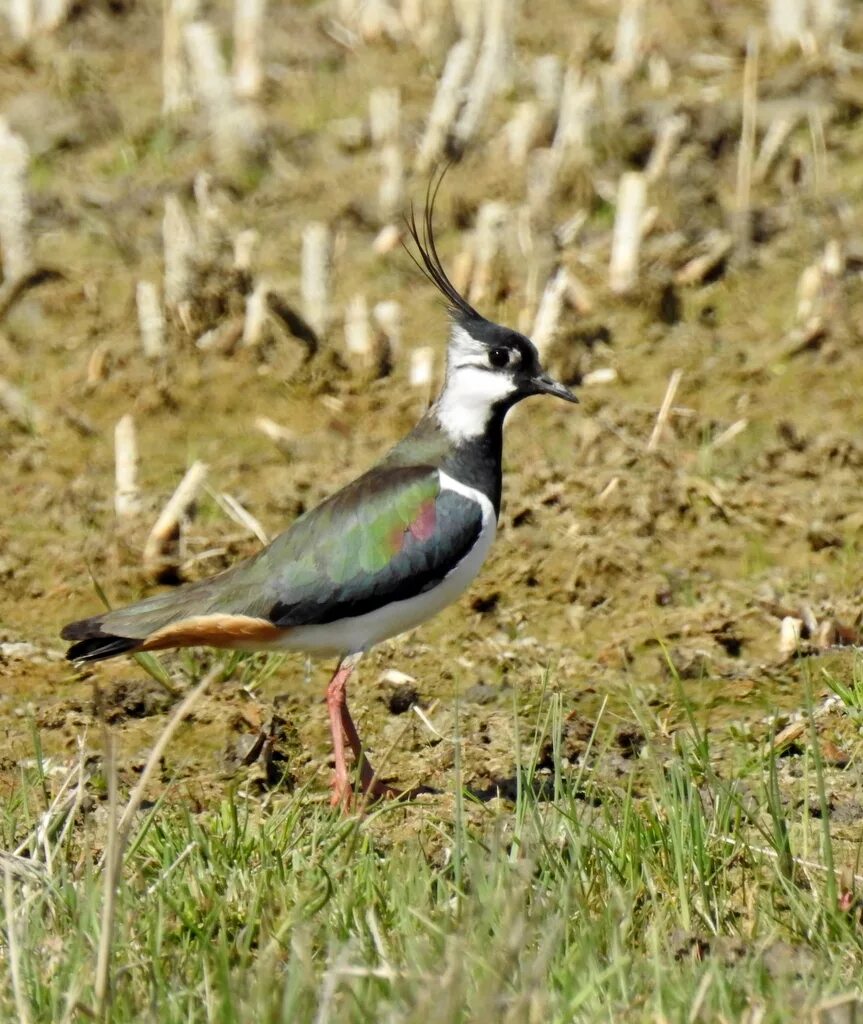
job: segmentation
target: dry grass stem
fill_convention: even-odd
[[[675,274],[675,282],[683,286],[701,284],[728,256],[734,247],[734,238],[726,232],[715,231],[705,239],[705,243],[708,247],[706,251],[691,259]]]
[[[473,241],[473,268],[470,287],[468,291],[468,299],[472,304],[479,305],[490,296],[499,270],[499,266],[504,249],[505,235],[509,221],[510,211],[507,204],[499,201],[488,201],[481,204],[478,211]]]
[[[678,114],[663,119],[659,126],[655,143],[644,171],[648,184],[652,184],[659,180],[666,172],[670,161],[678,147],[681,139],[689,127],[690,119],[684,114]]]
[[[544,114],[556,120],[558,115],[562,96],[564,76],[564,67],[561,58],[554,54],[544,54],[534,60],[532,67],[532,76],[536,100]]]
[[[207,475],[207,467],[203,462],[197,461],[192,464],[158,518],[146,542],[143,555],[144,567],[148,574],[156,578],[162,576],[168,569],[176,568],[176,563],[170,553],[180,530],[183,518],[188,515],[195,502]]]
[[[350,301],[345,309],[344,328],[345,348],[350,360],[355,360],[362,364],[366,363],[370,359],[372,350],[372,340],[367,301],[363,295],[356,295]]]
[[[613,231],[609,275],[610,289],[617,294],[625,294],[633,290],[638,278],[640,244],[644,228],[644,217],[647,194],[647,186],[645,175],[639,172],[626,172],[621,176],[617,194],[617,205]]]
[[[612,62],[615,72],[623,79],[629,78],[637,69],[641,62],[643,50],[643,18],[644,0],[623,0],[618,18]]]
[[[157,288],[151,281],[139,281],[136,288],[136,300],[139,329],[144,357],[149,360],[160,360],[165,354],[165,323]]]
[[[184,38],[196,94],[206,115],[215,158],[224,168],[231,170],[244,164],[255,149],[258,136],[258,122],[254,108],[247,104],[241,107],[236,103],[231,81],[226,69],[214,27],[205,20],[189,23],[185,30]]]
[[[399,142],[401,123],[401,94],[398,88],[379,87],[372,90],[369,96],[369,128],[372,145],[378,147]]]
[[[257,417],[254,422],[254,426],[274,443],[284,455],[291,457],[295,454],[296,446],[296,436],[287,428],[266,417]]]
[[[415,168],[419,175],[426,175],[442,157],[456,117],[462,102],[463,91],[473,64],[475,49],[472,41],[464,39],[453,45],[448,54],[422,138],[419,145]]]
[[[194,256],[196,249],[196,238],[190,222],[177,195],[170,194],[166,196],[162,229],[164,257],[164,295],[166,304],[169,309],[182,314],[182,308],[191,298],[193,276]]]
[[[260,241],[260,234],[255,229],[246,229],[239,232],[234,240],[233,253],[233,265],[235,270],[245,273],[252,273],[255,257]]]
[[[541,130],[541,114],[539,105],[534,101],[523,101],[516,106],[515,112],[504,128],[504,136],[506,141],[507,155],[510,163],[517,167],[525,166],[529,154],[536,144]]]
[[[242,344],[246,347],[254,347],[260,344],[264,337],[265,329],[269,314],[268,300],[270,292],[270,286],[264,281],[258,281],[250,294],[246,297],[246,303],[242,334]]]
[[[304,228],[302,236],[301,279],[301,290],[304,318],[319,338],[325,337],[330,323],[330,314],[329,281],[332,245],[330,231],[326,224],[314,221]]]
[[[4,883],[4,906],[6,922],[6,948],[10,978],[19,1024],[30,1024],[31,1019],[28,1002],[21,973],[20,936],[18,926],[14,895],[13,872],[5,858],[3,863]]]
[[[650,452],[655,451],[658,446],[670,415],[673,404],[682,376],[682,370],[676,368],[672,373],[650,437],[648,441],[646,450]]]
[[[38,24],[40,29],[47,32],[53,32],[63,24],[67,19],[73,4],[73,0],[40,0]]]
[[[570,276],[565,267],[559,267],[544,288],[531,333],[531,337],[541,356],[544,359],[557,335],[560,320],[570,287]]]
[[[191,92],[189,84],[189,75],[184,46],[184,34],[186,26],[196,17],[198,4],[196,0],[163,0],[162,77],[163,96],[162,103],[163,114],[174,115],[184,113],[191,106]]]
[[[756,140],[758,93],[759,39],[753,34],[748,39],[743,73],[741,134],[738,148],[737,177],[734,218],[734,231],[738,252],[743,256],[748,255],[751,238],[751,191]]]
[[[509,8],[510,0],[485,0],[483,7],[483,35],[477,62],[467,90],[465,103],[458,116],[453,131],[453,139],[458,149],[463,149],[475,139],[493,97],[506,85],[511,52],[512,12]]]
[[[264,546],[270,542],[267,533],[258,519],[251,513],[233,496],[225,492],[219,492],[208,488],[208,492],[229,518],[256,537]]]
[[[25,42],[31,38],[35,24],[34,0],[7,0],[5,15],[8,21],[12,38],[18,42]]]
[[[235,94],[242,99],[255,99],[260,92],[264,77],[261,56],[266,0],[235,0],[234,9],[234,28],[233,80]]]
[[[779,116],[771,121],[763,139],[753,166],[752,178],[755,183],[760,183],[766,180],[780,153],[791,134],[799,119],[796,115]]]
[[[405,207],[405,176],[404,161],[401,146],[396,142],[386,144],[379,149],[379,159],[381,174],[378,191],[378,203],[379,215],[383,221],[390,221]]]
[[[554,151],[560,161],[576,160],[584,164],[589,164],[591,159],[590,133],[595,115],[597,95],[597,86],[594,78],[585,78],[576,68],[569,68],[566,72],[563,83],[558,119],[552,145]]]
[[[412,387],[430,390],[434,376],[434,349],[429,346],[421,346],[411,350],[409,368],[409,382]]]
[[[218,664],[188,693],[174,711],[150,752],[145,765],[124,809],[117,826],[117,855],[121,860],[131,837],[135,818],[139,810],[149,784],[161,764],[165,752],[176,731],[213,682],[218,678],[223,670]]]
[[[104,772],[107,784],[107,833],[103,865],[103,892],[99,938],[94,984],[97,1017],[106,1018],[110,995],[110,968],[115,920],[115,906],[122,865],[122,850],[119,845],[117,821],[118,807],[118,786],[116,756],[116,740],[113,732],[105,726],[104,731]]]
[[[126,414],[117,422],[114,433],[115,461],[115,491],[114,504],[116,515],[122,520],[138,515],[141,505],[137,477],[139,457],[134,419],[130,414]]]
[[[777,49],[783,50],[795,45],[804,47],[807,33],[807,8],[808,0],[768,0],[768,26],[772,42]]]
[[[748,420],[744,418],[736,421],[713,438],[708,446],[715,450],[723,447],[727,445],[745,431],[749,424]]]
[[[30,232],[31,215],[26,180],[30,157],[28,146],[21,136],[12,131],[5,119],[0,116],[0,248],[4,281],[13,281],[25,278],[32,265],[32,254]]]

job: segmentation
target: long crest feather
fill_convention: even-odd
[[[438,175],[432,173],[428,184],[421,226],[417,224],[416,214],[412,203],[405,218],[405,222],[420,256],[419,260],[406,244],[404,248],[414,263],[423,274],[438,290],[445,297],[450,314],[457,320],[468,319],[483,319],[451,282],[444,269],[436,247],[433,225],[434,207],[440,187],[449,167],[447,164]]]

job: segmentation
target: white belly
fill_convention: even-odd
[[[485,495],[441,473],[442,487],[462,494],[477,502],[482,507],[482,526],[479,536],[470,551],[434,588],[413,597],[392,603],[377,610],[353,617],[344,618],[326,624],[302,626],[290,629],[281,640],[273,642],[269,649],[283,649],[344,655],[364,651],[381,641],[413,628],[432,617],[459,597],[479,572],[496,535],[496,517],[493,505]]]

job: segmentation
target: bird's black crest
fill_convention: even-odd
[[[436,248],[433,226],[433,214],[436,198],[448,166],[446,166],[437,177],[433,174],[429,181],[421,225],[418,226],[413,205],[405,218],[406,224],[419,253],[420,259],[405,245],[406,250],[413,261],[426,278],[438,289],[445,298],[451,315],[457,320],[465,319],[483,321],[482,317],[457,290],[446,274]]]

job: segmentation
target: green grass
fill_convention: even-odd
[[[606,751],[597,735],[580,765],[561,763],[563,721],[559,701],[550,697],[523,739],[515,805],[481,804],[460,788],[457,757],[452,797],[406,808],[388,805],[359,818],[343,819],[309,790],[255,800],[237,793],[199,814],[186,807],[180,783],[136,816],[122,860],[110,953],[110,994],[102,1016],[110,1021],[365,1022],[557,1021],[803,1019],[825,998],[858,990],[863,962],[863,931],[858,910],[841,910],[827,820],[790,821],[775,757],[766,755],[746,780],[717,777],[709,739],[693,725],[670,746],[647,740],[637,781],[621,787],[597,781]],[[85,787],[74,815],[58,813],[81,777],[75,766],[58,801],[57,785],[38,756],[0,816],[4,849],[22,851],[19,860],[5,856],[4,979],[0,993],[0,1019],[57,1022],[100,1018],[95,970],[104,923],[103,854],[113,781],[103,764]],[[819,758],[805,760],[821,807],[826,800]],[[532,754],[551,739],[554,769],[538,771]]]

